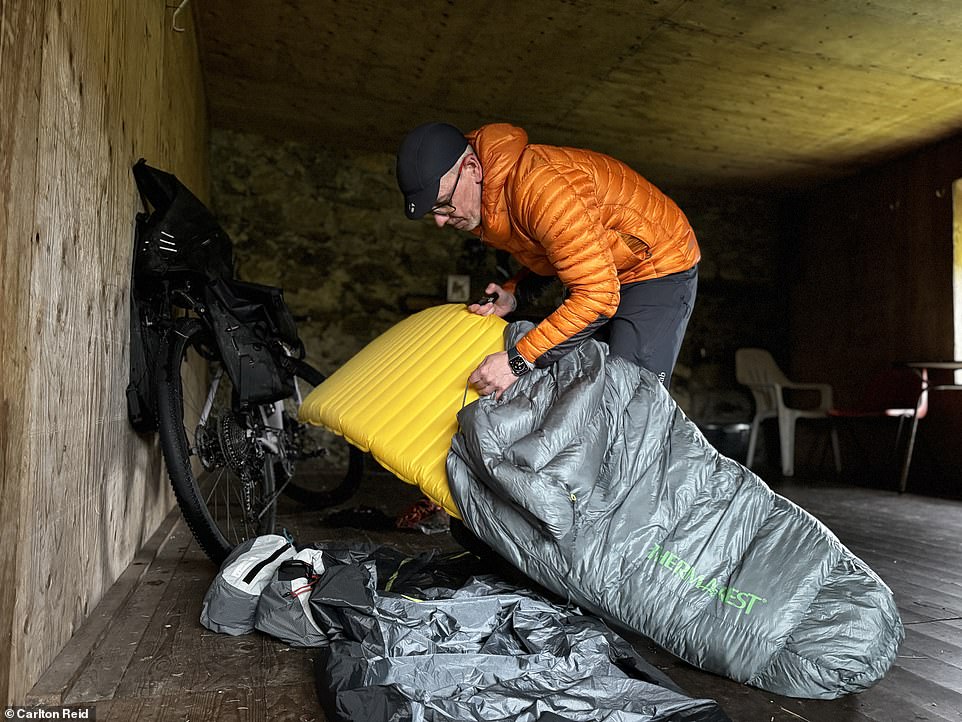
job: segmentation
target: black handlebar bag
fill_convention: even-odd
[[[145,206],[154,209],[149,213],[137,214],[137,245],[135,249],[134,274],[138,282],[150,279],[164,279],[184,275],[212,278],[231,278],[233,274],[232,241],[205,205],[173,175],[150,166],[142,159],[133,168],[133,174]]]
[[[158,357],[163,330],[155,320],[169,314],[168,290],[172,283],[180,286],[195,280],[200,289],[212,278],[229,279],[233,273],[232,244],[229,237],[203,203],[173,175],[147,165],[143,158],[133,166],[133,175],[145,209],[136,216],[130,295],[130,358],[129,381],[126,392],[128,417],[133,428],[142,434],[157,431],[156,402],[153,380],[156,364],[165,362]]]
[[[141,158],[132,170],[146,210],[137,217],[131,296],[131,343],[130,382],[127,391],[128,415],[134,428],[143,432],[156,430],[156,401],[152,381],[156,364],[166,361],[157,357],[164,329],[150,323],[152,318],[170,317],[170,309],[157,306],[170,303],[172,289],[187,290],[203,294],[203,306],[192,307],[203,317],[212,331],[226,371],[234,384],[240,409],[284,399],[294,393],[292,366],[284,364],[282,342],[295,357],[303,358],[304,348],[280,288],[234,280],[232,242],[208,208],[173,175],[150,166]]]

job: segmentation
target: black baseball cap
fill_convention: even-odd
[[[409,219],[418,219],[424,216],[436,202],[441,178],[457,161],[468,145],[467,139],[459,129],[447,123],[432,122],[418,126],[405,137],[398,150],[396,172],[399,187],[404,197],[405,213]]]

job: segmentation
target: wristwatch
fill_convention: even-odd
[[[515,347],[512,347],[507,350],[508,359],[510,368],[513,374],[518,377],[522,376],[530,371],[530,368],[527,361],[522,357]]]

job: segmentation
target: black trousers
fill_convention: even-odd
[[[665,387],[669,387],[671,377],[693,308],[697,291],[697,265],[689,270],[646,281],[623,285],[620,290],[620,303],[615,315],[597,334],[598,338],[607,342],[611,353],[627,359],[655,373]]]

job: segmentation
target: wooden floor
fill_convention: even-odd
[[[274,721],[323,722],[325,718],[316,701],[312,675],[312,650],[294,649],[259,634],[236,638],[209,632],[198,623],[201,602],[215,571],[196,546],[177,515],[173,513],[30,693],[30,704],[96,704],[98,720]],[[632,640],[643,656],[663,669],[692,696],[715,698],[735,722],[826,722],[946,720],[962,722],[962,503],[815,481],[787,483],[769,481],[773,489],[814,513],[893,588],[906,626],[906,638],[894,667],[880,683],[865,693],[829,702],[784,698],[693,669],[641,639]],[[299,542],[354,538],[389,544],[410,551],[459,548],[449,535],[325,527],[315,514],[291,510],[281,520]],[[392,515],[418,498],[416,490],[384,475],[367,479],[363,492],[346,506],[373,506]]]

